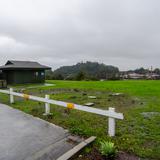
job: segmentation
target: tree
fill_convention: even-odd
[[[156,68],[153,72],[160,75],[160,69],[158,68]]]
[[[84,72],[80,71],[76,76],[75,79],[78,80],[84,80],[85,79],[85,75]]]
[[[45,73],[45,75],[46,79],[50,80],[54,79],[53,71],[51,70],[47,70]]]
[[[140,68],[135,70],[135,73],[140,74],[144,74],[148,73],[148,70],[147,70],[142,67]]]
[[[61,74],[57,74],[55,77],[56,80],[63,80],[64,78]]]

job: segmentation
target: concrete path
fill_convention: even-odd
[[[2,104],[0,104],[0,160],[55,160],[69,150],[82,141],[82,139],[73,137],[71,138],[71,136],[67,131],[62,128],[55,125],[49,123],[45,121],[34,117],[30,115],[26,114],[21,111],[12,108],[6,105]],[[76,139],[74,142],[69,139]]]

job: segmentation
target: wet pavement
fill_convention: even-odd
[[[79,139],[81,138],[77,138],[77,139],[74,143],[69,140],[69,137],[72,137],[68,132],[62,128],[55,125],[47,122],[38,118],[36,118],[21,111],[12,108],[6,105],[2,104],[0,104],[0,160],[55,160],[83,140]]]

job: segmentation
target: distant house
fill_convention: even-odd
[[[129,79],[145,79],[145,75],[143,74],[133,73],[129,73],[128,76]]]
[[[25,61],[19,61],[9,60],[4,66],[0,66],[0,79],[6,80],[7,82],[7,84],[17,84],[34,83],[44,83],[45,81],[45,70],[47,70],[51,69],[50,67],[42,65],[37,62]]]
[[[146,79],[146,75],[144,74],[140,74],[133,72],[130,73],[126,72],[122,72],[120,76],[121,79]]]
[[[160,75],[155,73],[149,73],[151,74],[146,74],[147,79],[159,80],[160,79]]]

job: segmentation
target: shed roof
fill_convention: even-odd
[[[1,66],[0,67],[1,70],[17,69],[32,69],[30,70],[35,69],[43,69],[48,70],[46,69],[51,69],[50,67],[43,65],[39,64],[41,63],[30,61],[21,61],[9,60],[5,65]]]

